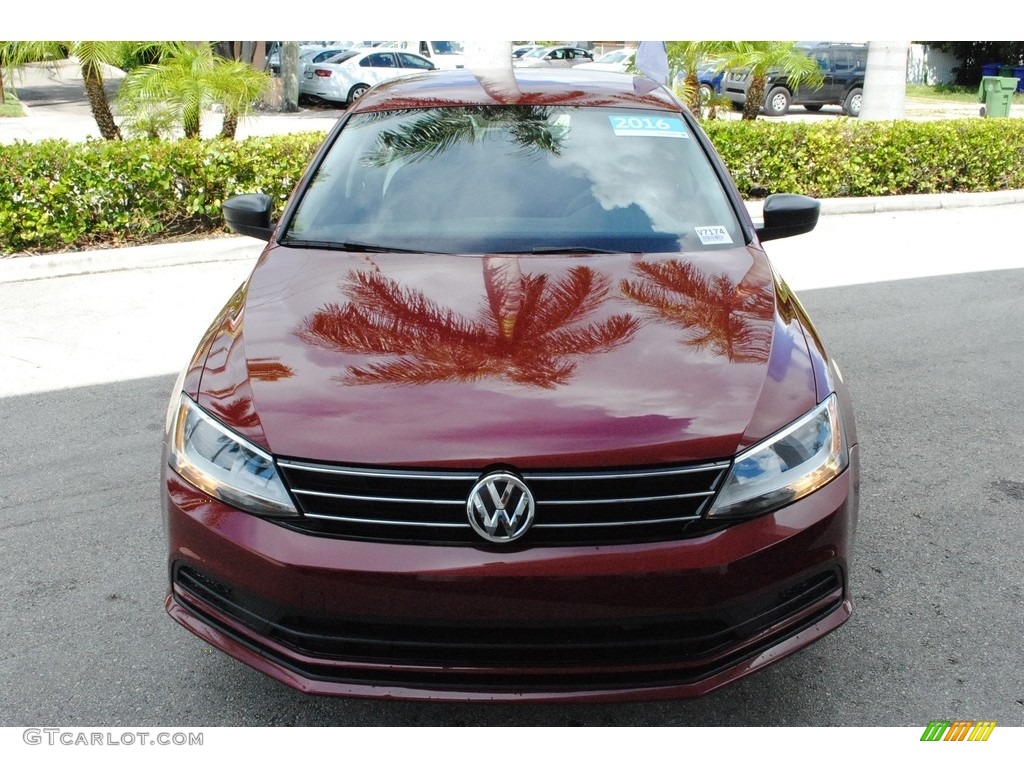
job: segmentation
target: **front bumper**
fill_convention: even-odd
[[[165,607],[174,619],[217,648],[296,689],[317,694],[410,699],[576,701],[668,698],[701,695],[785,657],[841,625],[852,613],[847,583],[849,549],[856,520],[856,447],[848,471],[816,493],[778,511],[700,538],[665,543],[619,546],[523,548],[382,544],[310,536],[235,510],[207,497],[169,473],[166,482],[165,507],[170,543],[170,588]]]

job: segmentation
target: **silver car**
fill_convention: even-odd
[[[513,61],[515,67],[571,67],[581,64],[594,62],[593,54],[588,50],[572,46],[556,46],[537,49],[526,53]]]
[[[326,101],[350,103],[356,100],[372,86],[378,83],[408,74],[437,69],[431,61],[417,54],[395,48],[374,48],[365,50],[348,50],[322,62],[306,65],[299,83],[299,95]]]

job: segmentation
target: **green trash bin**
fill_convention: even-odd
[[[1010,109],[1013,94],[1017,88],[1018,79],[1014,77],[983,76],[977,96],[984,105],[979,112],[984,117],[1009,117]]]

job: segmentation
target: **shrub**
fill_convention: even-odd
[[[5,254],[148,242],[175,235],[213,233],[223,228],[220,204],[230,195],[260,191],[273,196],[279,214],[324,136],[321,132],[234,140],[200,140],[67,143],[59,140],[0,146],[0,250]],[[758,186],[773,192],[796,192],[818,197],[873,196],[1024,188],[1024,133],[1017,119],[930,121],[865,122],[842,120],[818,123],[711,121],[704,127],[745,196]]]
[[[318,132],[233,141],[220,139],[165,141],[153,140],[71,143],[54,139],[33,144],[22,142],[0,147],[0,249],[4,254],[147,242],[181,234],[214,232],[222,227],[221,202],[234,194],[261,191],[274,197],[279,213],[325,135]]]
[[[926,121],[864,122],[843,119],[828,123],[710,122],[704,127],[744,196],[757,186],[772,192],[795,192],[817,197],[877,196],[953,192],[973,192],[1024,188],[1024,136],[1020,120],[1015,119]]]

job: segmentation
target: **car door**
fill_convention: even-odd
[[[802,80],[798,86],[794,101],[798,103],[828,103],[835,100],[835,79],[833,73],[832,51],[826,50],[812,52],[811,56],[816,61],[823,76],[823,81],[819,88]]]
[[[402,73],[399,68],[399,63],[394,52],[373,52],[363,57],[359,62],[360,73],[356,77],[361,77],[362,81],[372,85],[398,76]]]
[[[569,66],[570,62],[567,59],[567,50],[563,48],[557,48],[544,57],[545,62],[551,66],[558,67],[562,67]]]
[[[570,51],[572,55],[568,63],[571,66],[587,63],[593,63],[594,59],[590,52],[584,49],[577,48]]]
[[[405,73],[418,71],[433,70],[437,68],[430,60],[414,54],[402,52],[397,54],[400,69]]]

